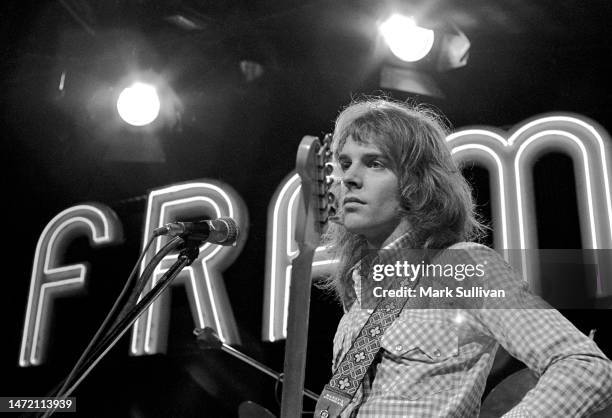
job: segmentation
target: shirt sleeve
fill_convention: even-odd
[[[477,251],[474,262],[486,264],[485,287],[491,289],[503,289],[507,294],[502,302],[484,302],[483,307],[475,312],[478,319],[495,339],[513,356],[523,362],[531,369],[540,375],[537,385],[525,395],[521,402],[503,417],[579,417],[591,414],[612,403],[612,363],[602,352],[595,343],[576,328],[560,313],[537,296],[529,292],[527,284],[519,277],[499,254],[485,246],[485,250]]]

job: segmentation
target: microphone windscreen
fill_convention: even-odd
[[[227,217],[222,218],[218,218],[217,221],[221,221],[225,224],[227,229],[227,233],[226,238],[222,241],[217,244],[224,245],[233,245],[237,241],[239,234],[239,229],[237,224],[234,219]]]

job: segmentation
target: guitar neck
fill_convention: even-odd
[[[301,417],[302,412],[302,393],[304,386],[308,331],[311,285],[311,273],[314,248],[307,247],[302,249],[298,257],[293,260],[291,280],[286,343],[285,347],[284,370],[284,379],[281,408],[281,418],[287,418]]]
[[[299,145],[296,162],[296,168],[301,180],[301,197],[296,218],[295,235],[300,251],[298,257],[293,260],[289,296],[289,305],[284,365],[284,381],[281,408],[281,418],[294,418],[302,416],[302,396],[304,384],[307,346],[311,285],[311,275],[313,256],[320,239],[323,226],[328,220],[328,194],[330,184],[327,170],[331,167],[328,162],[331,155],[331,135],[326,135],[323,141],[311,136],[305,136]]]

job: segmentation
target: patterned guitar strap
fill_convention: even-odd
[[[379,302],[353,342],[350,349],[344,356],[335,371],[330,381],[324,388],[317,402],[314,415],[315,418],[334,418],[339,417],[341,413],[352,400],[369,368],[380,350],[380,340],[385,331],[397,318],[410,298],[384,298]],[[420,276],[412,282],[412,287],[417,286]],[[438,252],[431,252],[426,255],[433,256]],[[425,256],[426,262],[433,257]]]

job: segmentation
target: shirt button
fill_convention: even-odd
[[[437,349],[436,348],[433,352],[433,354],[435,357],[439,357],[441,354],[441,352]]]
[[[399,352],[402,351],[403,347],[402,345],[396,345],[395,347],[395,351]]]

